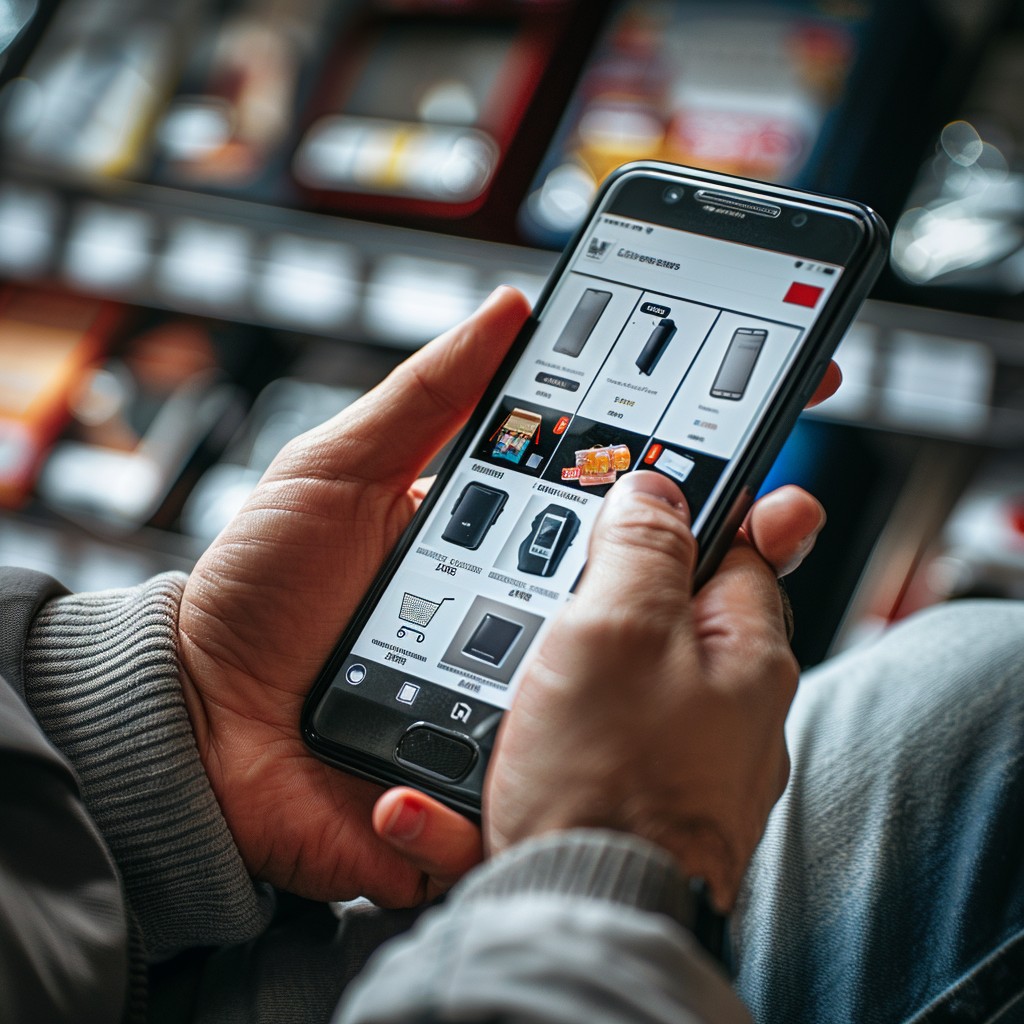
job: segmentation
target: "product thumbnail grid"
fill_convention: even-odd
[[[589,535],[602,498],[620,475],[642,468],[664,473],[681,485],[696,521],[799,341],[803,328],[572,272],[552,298],[526,350],[409,551],[402,568],[386,589],[353,648],[353,656],[382,661],[403,672],[404,697],[416,700],[424,679],[506,708],[516,671],[549,619],[570,596],[583,572]]]

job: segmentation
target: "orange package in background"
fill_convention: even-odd
[[[120,305],[43,288],[9,287],[0,292],[0,505],[13,507],[23,503],[28,496],[43,459],[69,418],[69,398],[88,366],[100,357],[121,314]]]

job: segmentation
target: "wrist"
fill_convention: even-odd
[[[670,917],[690,932],[703,948],[722,964],[726,964],[725,937],[725,916],[711,905],[703,878],[687,877],[680,869],[679,860],[659,844],[631,833],[601,828],[574,828],[546,833],[516,843],[477,869],[452,891],[452,901],[526,894],[546,894],[611,902]]]
[[[530,823],[525,827],[499,830],[494,817],[489,818],[487,842],[489,852],[496,854],[543,836],[582,829],[607,830],[641,839],[658,847],[673,860],[684,877],[703,879],[709,901],[718,913],[728,914],[734,905],[748,860],[737,851],[740,844],[728,841],[725,829],[709,817],[668,814],[653,807],[648,799],[611,801],[606,796],[589,807],[578,801],[569,812],[553,813],[553,808],[523,817]],[[609,813],[609,807],[617,807],[616,813]]]
[[[679,869],[685,877],[701,879],[706,887],[707,898],[718,914],[728,914],[734,906],[746,863],[736,854],[734,845],[729,842],[720,828],[708,819],[696,819],[675,820],[649,825],[637,833],[664,850],[675,859]]]

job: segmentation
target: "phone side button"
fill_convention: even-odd
[[[451,782],[461,781],[469,772],[478,758],[478,751],[475,744],[464,738],[426,724],[420,723],[408,728],[398,743],[395,753],[396,760],[408,767]]]

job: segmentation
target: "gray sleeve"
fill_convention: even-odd
[[[49,601],[34,618],[24,657],[24,692],[35,718],[78,775],[86,808],[100,830],[118,867],[147,954],[160,955],[189,946],[242,941],[262,931],[272,910],[270,893],[250,880],[201,765],[180,687],[175,639],[178,608],[186,577],[168,573],[132,589],[58,597]]]
[[[750,1018],[724,976],[677,919],[686,885],[669,856],[653,845],[623,834],[581,830],[526,842],[475,871],[455,889],[447,902],[424,916],[410,934],[393,941],[374,957],[340,1008],[335,1024],[425,1024],[443,1021],[478,1022],[501,1020],[504,1024],[562,1024],[600,1020],[612,1024],[704,1024],[749,1024]]]
[[[0,855],[0,1022],[46,1021],[55,1024],[112,1024],[122,1017],[128,991],[128,930],[117,872],[104,843],[82,805],[73,772],[47,742],[13,686],[0,677],[0,805],[2,809]]]

